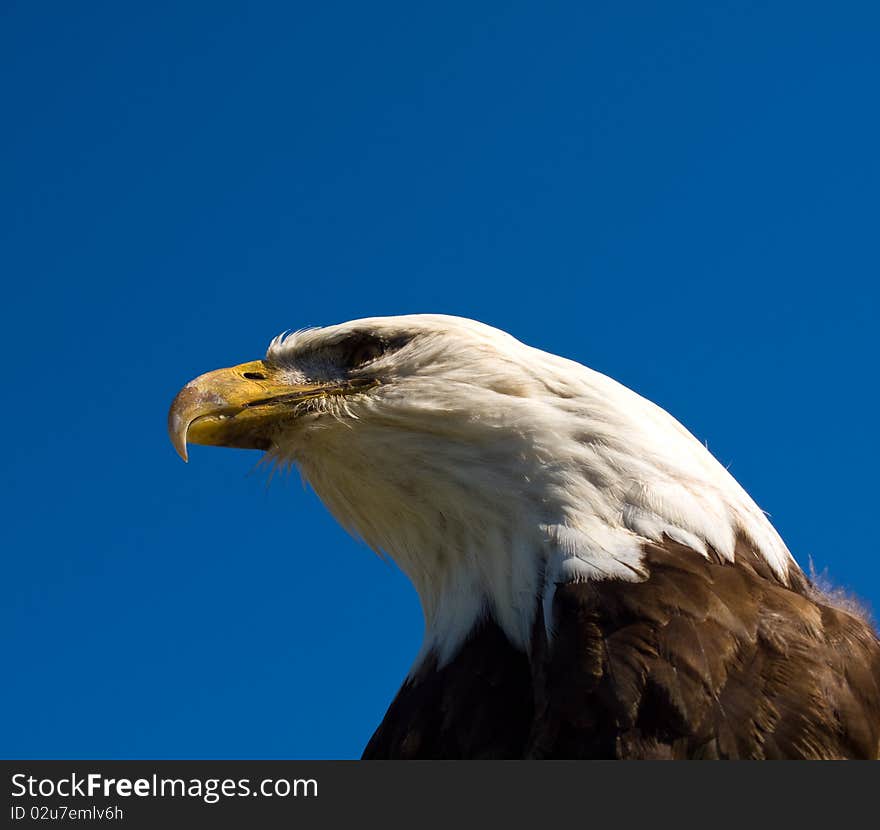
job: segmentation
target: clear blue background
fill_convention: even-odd
[[[772,517],[797,557],[880,608],[877,526],[877,372],[880,12],[876,3],[616,2],[594,3],[90,3],[4,2],[0,11],[3,320],[2,663],[0,750],[5,757],[355,757],[381,718],[419,646],[422,622],[416,597],[402,575],[342,532],[296,475],[267,486],[253,453],[196,447],[185,466],[165,437],[166,408],[181,384],[205,370],[258,357],[279,330],[370,315],[431,311],[473,316],[612,375],[672,411],[722,460]]]

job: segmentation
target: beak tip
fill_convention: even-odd
[[[175,450],[184,462],[188,462],[187,436],[189,425],[189,420],[183,416],[178,410],[178,406],[181,395],[178,395],[171,407],[168,418],[168,431],[171,442]]]
[[[184,463],[188,463],[188,448],[185,439],[181,441],[176,439],[176,435],[172,440],[174,448],[179,457],[182,459]]]

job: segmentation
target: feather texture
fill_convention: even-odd
[[[539,614],[529,655],[514,649],[494,623],[486,622],[476,629],[457,657],[439,670],[431,658],[406,682],[364,752],[364,758],[569,758],[868,759],[880,757],[880,644],[870,626],[858,616],[825,603],[805,579],[784,586],[741,538],[734,563],[718,557],[696,558],[688,548],[669,540],[645,548],[646,581],[613,580],[558,585],[553,602],[554,638],[549,641]]]

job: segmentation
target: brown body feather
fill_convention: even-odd
[[[529,656],[513,647],[494,623],[487,620],[476,629],[456,657],[440,669],[431,656],[402,687],[365,750],[364,758],[880,758],[880,641],[866,620],[825,600],[800,573],[785,587],[743,541],[737,545],[735,564],[702,557],[669,540],[645,549],[649,578],[643,582],[604,581],[557,585],[552,612],[554,636],[548,637],[538,613]]]

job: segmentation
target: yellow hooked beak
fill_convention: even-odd
[[[266,450],[272,446],[272,437],[285,423],[295,419],[299,403],[330,394],[340,394],[373,385],[376,381],[293,385],[285,381],[282,370],[261,360],[221,369],[201,375],[186,385],[177,395],[171,406],[168,417],[168,429],[172,444],[185,462],[188,458],[187,443]]]

